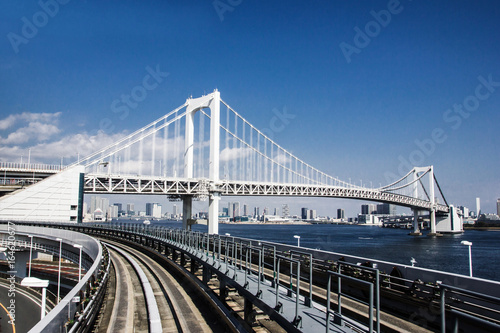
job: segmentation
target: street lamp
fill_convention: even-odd
[[[57,303],[59,303],[60,299],[60,288],[61,270],[61,263],[62,245],[62,239],[60,238],[56,238],[56,241],[59,241],[60,245],[59,250],[59,260],[58,277],[58,288],[57,299]]]
[[[302,238],[298,235],[294,235],[293,237],[297,239],[297,247],[300,247],[300,238]]]
[[[472,265],[471,254],[471,250],[472,242],[463,240],[465,241],[461,241],[461,244],[469,247],[469,267],[470,277],[472,277]]]
[[[24,278],[21,282],[21,286],[30,287],[37,287],[42,288],[42,294],[41,315],[41,319],[43,319],[45,315],[46,299],[46,288],[47,288],[49,284],[49,280],[45,280],[39,279],[35,277],[26,277],[28,278]]]
[[[31,265],[32,256],[33,240],[33,235],[29,235],[27,236],[31,238],[30,252],[29,261],[29,277],[31,277],[31,269],[32,263]]]
[[[74,244],[75,249],[76,248],[79,248],[80,251],[79,256],[79,271],[78,280],[80,283],[81,277],[81,268],[82,252],[82,245],[76,244]]]

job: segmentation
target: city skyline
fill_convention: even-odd
[[[496,151],[500,140],[496,134],[500,102],[498,59],[500,55],[498,41],[500,4],[492,1],[421,3],[402,1],[389,10],[387,1],[327,3],[315,6],[294,1],[285,3],[241,4],[221,14],[209,3],[199,4],[190,2],[175,6],[160,2],[141,4],[126,2],[122,4],[69,2],[44,24],[34,25],[33,16],[44,9],[36,2],[2,3],[0,31],[5,37],[0,44],[2,58],[0,92],[2,111],[0,118],[0,160],[67,164],[108,144],[178,106],[189,96],[197,97],[218,87],[225,100],[258,128],[267,131],[275,141],[318,169],[346,181],[371,187],[387,184],[392,175],[400,175],[415,165],[433,165],[448,202],[473,208],[476,197],[481,197],[483,212],[494,213],[500,192],[500,181],[495,172],[500,160]],[[360,202],[331,199],[301,199],[290,200],[290,207],[315,206],[321,216],[343,206],[348,216],[358,211]],[[29,23],[37,29],[29,33]],[[256,198],[256,205],[265,200]]]

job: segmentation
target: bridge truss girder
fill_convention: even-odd
[[[431,210],[433,206],[431,202],[416,198],[375,189],[359,188],[350,188],[322,185],[308,185],[265,183],[256,182],[254,183],[227,181],[211,182],[207,179],[190,179],[168,178],[109,175],[105,176],[92,174],[86,174],[85,179],[85,193],[115,194],[141,194],[183,196],[191,196],[201,199],[208,198],[209,194],[218,193],[224,196],[285,196],[346,198],[382,202],[424,210]],[[448,212],[449,208],[445,205],[438,204],[434,206],[436,212]]]

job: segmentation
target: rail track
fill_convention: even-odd
[[[160,332],[212,332],[218,330],[218,326],[203,316],[194,303],[191,297],[170,273],[158,263],[146,255],[135,249],[106,239],[105,245],[108,246],[116,273],[116,285],[115,300],[107,323],[102,321],[99,326],[103,328],[98,332],[153,332],[158,331],[158,326],[150,320],[158,315],[161,325]],[[147,289],[147,284],[152,289],[148,294]],[[142,281],[140,275],[144,275]]]

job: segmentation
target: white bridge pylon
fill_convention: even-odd
[[[182,200],[184,227],[189,228],[192,200],[209,200],[209,233],[218,233],[218,217],[220,195],[239,196],[300,196],[349,198],[390,203],[433,212],[448,212],[448,206],[434,176],[433,167],[414,168],[406,175],[392,184],[378,188],[361,187],[338,179],[318,170],[279,145],[251,124],[220,98],[220,92],[216,90],[212,93],[195,99],[190,98],[182,105],[155,121],[78,162],[85,167],[85,193],[145,194],[165,194],[172,200]],[[436,185],[443,201],[439,203],[434,196]]]

